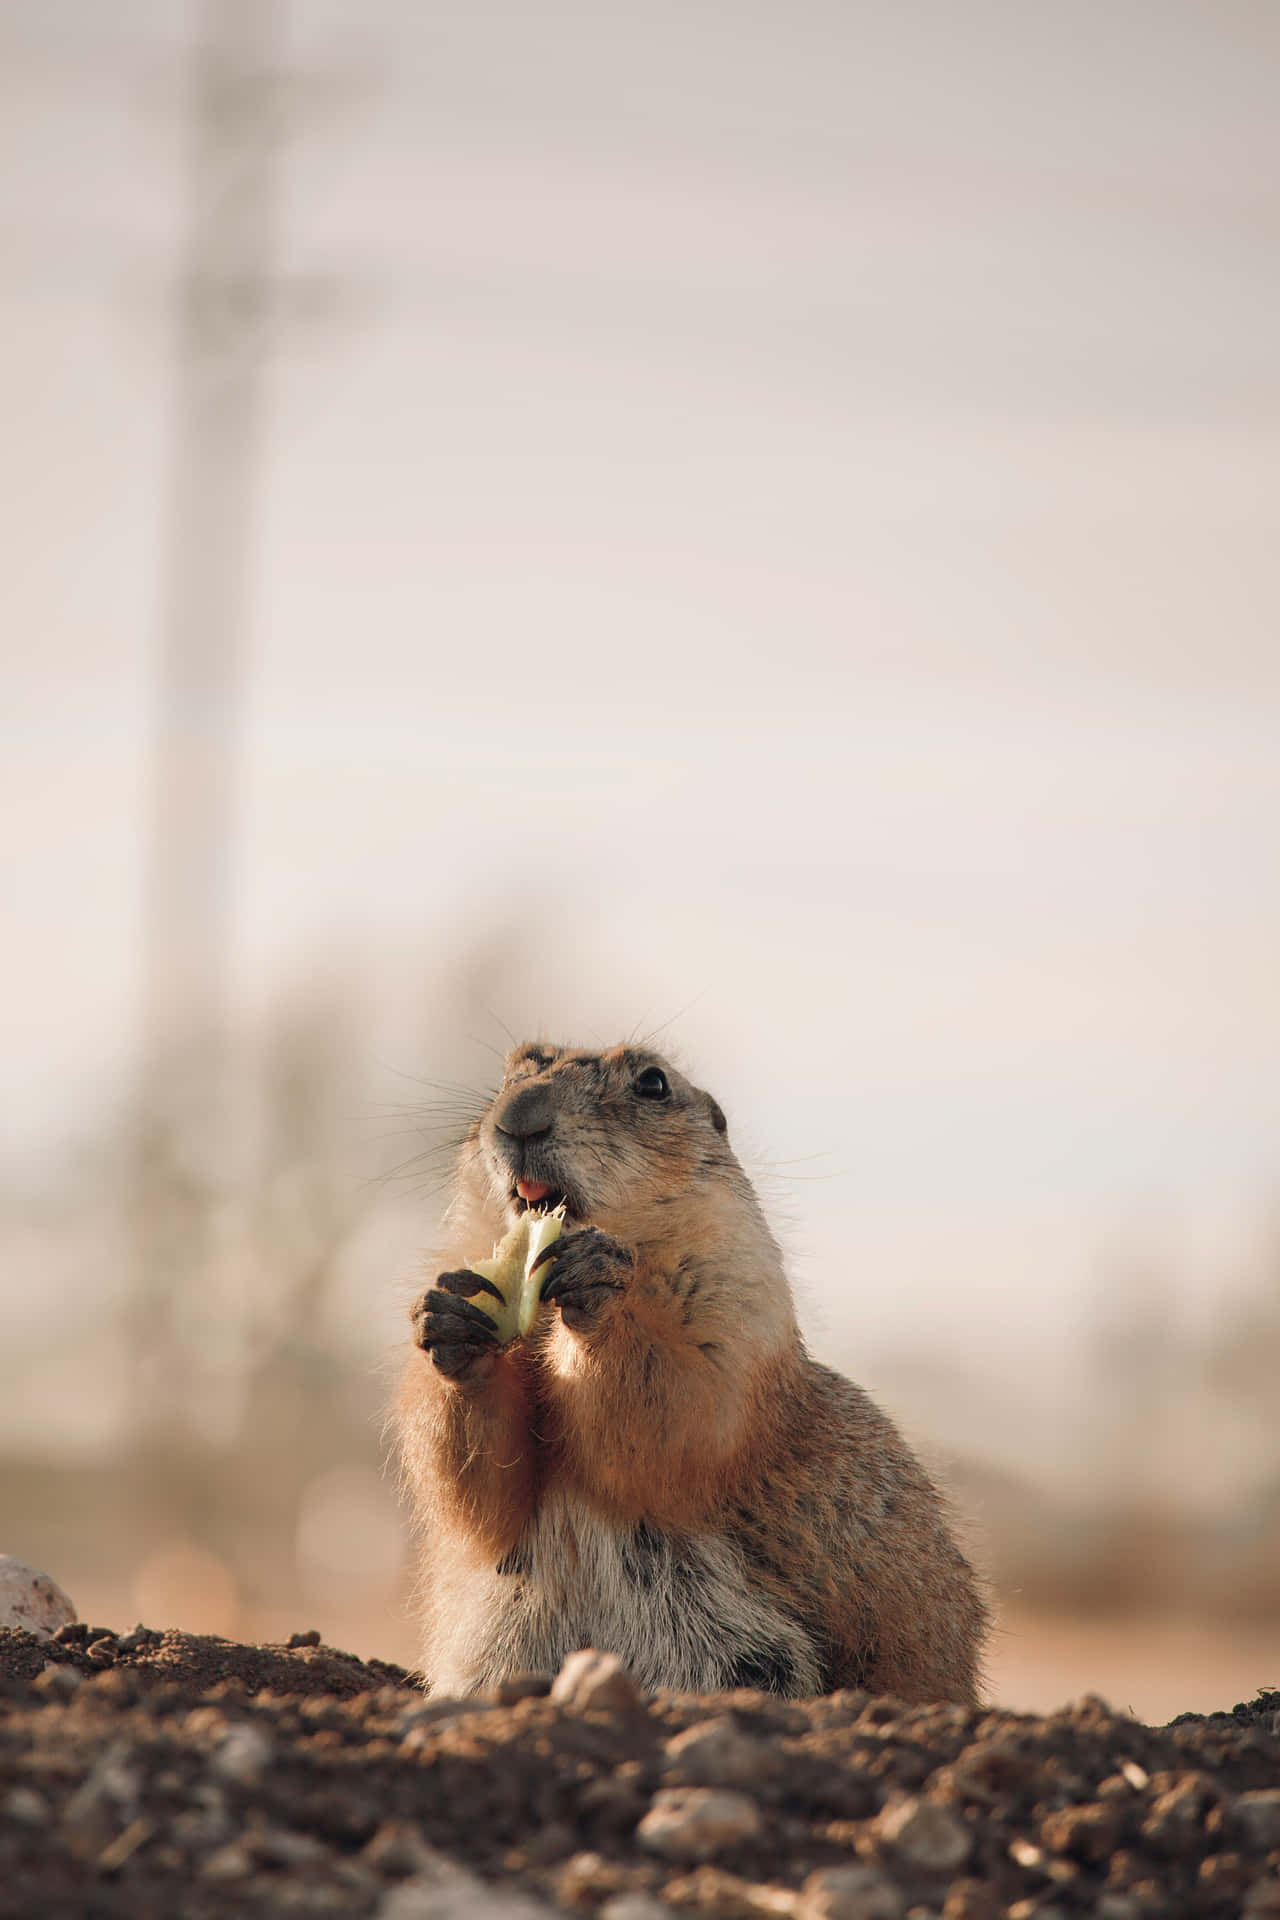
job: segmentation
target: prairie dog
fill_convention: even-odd
[[[423,1538],[424,1672],[431,1689],[455,1695],[490,1686],[516,1671],[555,1671],[570,1651],[588,1645],[617,1653],[646,1686],[704,1691],[749,1686],[795,1696],[854,1686],[913,1700],[974,1701],[987,1615],[973,1572],[949,1533],[941,1498],[894,1426],[862,1390],[807,1355],[780,1252],[729,1142],[718,1104],[652,1050],[621,1045],[599,1053],[532,1042],[509,1054],[499,1092],[463,1142],[446,1227],[445,1270],[412,1310],[414,1340],[397,1408],[401,1457]],[[529,1337],[499,1352],[465,1261],[485,1252],[526,1207],[565,1205],[566,1231],[545,1256],[543,1305]]]

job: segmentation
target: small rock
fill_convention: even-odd
[[[1150,1775],[1139,1763],[1127,1759],[1120,1767],[1120,1773],[1131,1788],[1138,1792],[1144,1791],[1150,1783]]]
[[[200,1865],[198,1871],[202,1879],[216,1882],[229,1881],[247,1877],[252,1872],[253,1864],[247,1851],[239,1842],[232,1841],[207,1856]]]
[[[313,1836],[284,1828],[265,1827],[256,1829],[244,1836],[244,1844],[254,1858],[265,1863],[287,1867],[313,1864],[325,1858],[327,1851],[323,1844]]]
[[[569,1655],[552,1685],[550,1697],[553,1702],[582,1711],[593,1709],[628,1709],[640,1704],[641,1696],[633,1680],[617,1656],[585,1647]]]
[[[76,1692],[82,1682],[82,1676],[74,1666],[48,1662],[32,1683],[32,1691],[49,1699],[66,1699]]]
[[[321,1635],[318,1629],[310,1629],[291,1634],[287,1642],[287,1647],[292,1650],[301,1648],[318,1647],[321,1643]]]
[[[76,1612],[69,1598],[50,1576],[29,1566],[10,1555],[0,1555],[0,1627],[23,1629],[44,1638],[52,1638],[59,1629],[76,1622]]]
[[[899,1920],[905,1909],[905,1897],[891,1880],[874,1867],[860,1865],[820,1869],[810,1874],[803,1887],[798,1912],[799,1920]]]
[[[630,1892],[615,1895],[605,1901],[598,1910],[601,1920],[672,1920],[674,1909],[662,1900],[645,1893]]]
[[[1095,1907],[1096,1920],[1142,1920],[1142,1903],[1131,1894],[1105,1891],[1099,1894]]]
[[[753,1801],[739,1793],[690,1787],[661,1789],[654,1796],[651,1806],[637,1828],[637,1840],[648,1850],[678,1861],[699,1861],[759,1835],[762,1824],[759,1810]]]
[[[1142,1837],[1152,1851],[1175,1856],[1200,1839],[1205,1809],[1218,1795],[1212,1783],[1201,1773],[1191,1772],[1179,1779],[1175,1785],[1157,1796],[1142,1827]]]
[[[779,1755],[762,1741],[745,1734],[727,1716],[697,1723],[667,1742],[665,1774],[673,1783],[703,1786],[738,1788],[758,1786],[762,1781],[775,1776],[779,1770]]]
[[[579,1850],[566,1859],[556,1879],[556,1895],[562,1906],[595,1908],[596,1903],[609,1895],[620,1892],[625,1886],[625,1871],[618,1862],[609,1860],[596,1851]]]
[[[260,1729],[240,1721],[229,1727],[216,1748],[211,1761],[212,1771],[219,1777],[243,1786],[252,1786],[259,1783],[274,1758],[274,1744]]]
[[[1241,1793],[1235,1802],[1231,1822],[1242,1844],[1251,1850],[1265,1853],[1280,1847],[1280,1789],[1270,1788]]]
[[[1100,1863],[1111,1856],[1119,1842],[1124,1826],[1123,1816],[1114,1804],[1092,1803],[1065,1808],[1049,1814],[1041,1821],[1040,1838],[1045,1848],[1051,1853],[1070,1856],[1088,1863]]]
[[[38,1791],[24,1786],[16,1786],[0,1802],[0,1813],[24,1825],[37,1826],[48,1823],[51,1817],[51,1810],[47,1801]]]
[[[363,1849],[360,1858],[376,1871],[399,1877],[414,1874],[446,1873],[451,1863],[427,1843],[413,1823],[402,1820],[390,1820],[381,1825]]]
[[[877,1826],[880,1837],[900,1858],[920,1870],[938,1873],[954,1873],[969,1860],[972,1842],[971,1833],[958,1816],[948,1808],[932,1801],[911,1797],[888,1804],[880,1815]]]
[[[458,1869],[456,1876],[444,1881],[431,1877],[408,1880],[386,1894],[376,1909],[376,1920],[552,1920],[553,1909],[530,1897],[491,1888],[475,1876]]]

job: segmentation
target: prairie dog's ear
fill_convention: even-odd
[[[710,1094],[702,1092],[701,1097],[705,1105],[715,1130],[723,1135],[727,1135],[727,1122],[725,1114],[719,1105]]]

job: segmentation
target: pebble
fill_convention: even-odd
[[[593,1709],[629,1709],[641,1704],[641,1695],[629,1673],[616,1655],[585,1647],[571,1654],[566,1659],[551,1688],[550,1697],[553,1702],[582,1711]]]
[[[311,1835],[277,1827],[255,1828],[244,1837],[244,1843],[255,1860],[284,1867],[303,1866],[318,1862],[326,1857],[327,1850],[320,1841]]]
[[[422,1836],[415,1825],[406,1820],[392,1819],[381,1825],[362,1850],[360,1858],[376,1871],[398,1876],[421,1875],[446,1871],[450,1864]]]
[[[598,1910],[601,1920],[672,1920],[674,1909],[657,1897],[643,1893],[622,1893],[607,1899]]]
[[[1176,1855],[1200,1836],[1206,1806],[1217,1796],[1210,1782],[1199,1772],[1189,1772],[1172,1787],[1157,1796],[1142,1827],[1142,1837],[1148,1847],[1158,1852]]]
[[[130,1653],[150,1644],[158,1637],[151,1631],[138,1623],[133,1629],[117,1638],[116,1643],[117,1653]]]
[[[727,1716],[696,1723],[667,1742],[664,1774],[675,1784],[736,1788],[753,1787],[777,1775],[782,1757],[763,1741],[744,1734]]]
[[[969,1860],[972,1843],[971,1833],[958,1816],[947,1807],[928,1800],[910,1797],[888,1804],[879,1817],[877,1827],[880,1838],[905,1862],[924,1871],[943,1873],[955,1872]]]
[[[899,1920],[905,1909],[905,1899],[901,1891],[881,1872],[870,1865],[818,1869],[805,1881],[798,1910],[798,1920]]]
[[[273,1742],[259,1729],[246,1723],[236,1723],[229,1728],[217,1746],[211,1761],[211,1770],[221,1778],[243,1786],[253,1786],[260,1782],[274,1758]]]
[[[1269,1788],[1242,1793],[1236,1800],[1233,1812],[1233,1825],[1243,1845],[1253,1850],[1265,1853],[1280,1847],[1280,1789]]]
[[[756,1803],[741,1793],[694,1787],[660,1789],[637,1829],[637,1840],[646,1849],[677,1861],[699,1861],[758,1836],[763,1825]]]
[[[247,1877],[252,1871],[253,1864],[244,1846],[236,1840],[219,1848],[205,1858],[198,1868],[200,1878],[214,1882],[234,1880]]]
[[[43,1638],[51,1638],[60,1628],[76,1622],[77,1616],[70,1599],[49,1575],[29,1566],[10,1555],[0,1555],[0,1627],[25,1630]]]
[[[33,1692],[45,1697],[66,1699],[76,1692],[82,1682],[82,1676],[75,1667],[49,1661],[32,1683]]]
[[[51,1810],[47,1801],[38,1791],[24,1786],[16,1786],[0,1802],[0,1812],[23,1825],[34,1826],[47,1824],[51,1817]]]
[[[1114,1806],[1103,1803],[1089,1803],[1059,1810],[1046,1815],[1040,1826],[1040,1837],[1044,1847],[1054,1854],[1067,1854],[1089,1863],[1101,1863],[1111,1856],[1120,1840],[1123,1826],[1123,1816]]]
[[[407,1880],[386,1894],[376,1909],[376,1920],[551,1920],[553,1909],[529,1896],[492,1889],[473,1875],[458,1870],[457,1877],[442,1881],[432,1877]]]

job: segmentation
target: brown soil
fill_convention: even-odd
[[[567,1910],[632,1920],[676,1913],[845,1920],[1059,1916],[1280,1915],[1280,1692],[1226,1712],[1150,1728],[1091,1698],[1050,1717],[901,1704],[848,1692],[795,1704],[748,1692],[706,1698],[669,1694],[584,1709],[550,1700],[545,1679],[466,1703],[426,1702],[403,1670],[311,1643],[253,1647],[172,1632],[123,1635],[77,1625],[51,1643],[0,1629],[0,1916],[207,1917],[290,1912],[380,1915],[389,1920],[484,1911],[484,1883]]]

